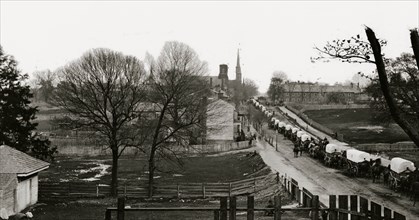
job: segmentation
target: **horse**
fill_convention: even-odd
[[[382,172],[383,174],[384,168],[385,167],[381,166],[381,159],[379,158],[374,161],[371,160],[370,163],[372,163],[370,171],[370,174],[372,178],[374,184],[376,179],[379,180],[381,175]]]
[[[380,165],[373,165],[371,168],[371,174],[370,172],[372,179],[372,180],[374,184],[376,179],[379,180],[381,175],[385,169],[386,168]],[[388,181],[388,177],[387,175],[387,179]]]
[[[362,176],[366,176],[369,172],[371,166],[369,161],[364,161],[359,163],[358,164],[358,171],[357,175]]]

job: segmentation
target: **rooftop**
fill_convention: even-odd
[[[30,175],[35,172],[38,172],[45,169],[49,167],[49,163],[43,161],[35,158],[13,148],[5,145],[0,145],[0,173],[14,173],[20,176],[25,176]]]

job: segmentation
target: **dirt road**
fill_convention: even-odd
[[[381,183],[372,183],[371,179],[361,178],[352,178],[344,175],[341,171],[327,167],[318,161],[310,157],[306,154],[301,157],[295,158],[292,150],[293,146],[292,142],[288,140],[284,140],[282,135],[279,135],[280,139],[278,142],[278,152],[265,141],[261,140],[257,141],[256,148],[264,161],[273,170],[291,177],[297,181],[302,186],[314,194],[319,195],[320,201],[324,204],[329,204],[329,195],[360,195],[373,201],[407,216],[407,218],[412,220],[419,219],[419,204],[414,207],[412,206],[413,202],[408,199],[406,195],[402,196],[398,193],[396,193]],[[273,132],[271,129],[267,132]]]

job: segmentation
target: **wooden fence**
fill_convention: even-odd
[[[275,174],[271,174],[267,175],[231,182],[225,183],[181,183],[169,185],[156,185],[153,190],[153,197],[164,198],[201,198],[227,196],[234,196],[254,193],[266,187],[266,182],[275,178]],[[39,196],[41,200],[65,198],[68,198],[91,197],[89,198],[110,196],[110,185],[76,182],[52,183],[48,182],[39,182]],[[130,198],[144,198],[148,197],[148,187],[145,185],[138,186],[128,185],[120,185],[118,188],[118,194]]]
[[[105,216],[105,220],[112,220],[112,212],[117,212],[115,216],[117,220],[125,220],[125,212],[148,212],[152,211],[161,212],[171,212],[175,211],[190,212],[196,212],[196,211],[213,213],[214,220],[236,220],[237,215],[237,211],[245,211],[247,220],[255,220],[255,212],[273,213],[273,220],[280,220],[281,216],[284,211],[290,212],[301,211],[310,212],[312,220],[319,220],[319,211],[323,209],[319,207],[318,196],[315,196],[313,202],[313,206],[306,208],[281,208],[281,197],[277,196],[274,197],[274,206],[271,208],[259,208],[254,206],[254,196],[247,196],[247,207],[237,207],[237,200],[236,196],[229,197],[220,197],[220,207],[172,207],[158,207],[136,208],[126,208],[125,203],[125,198],[123,197],[118,198],[118,203],[117,207],[111,207],[106,209]]]
[[[340,196],[333,195],[329,195],[329,220],[348,220],[350,215],[351,220],[371,219],[372,220],[406,220],[406,217],[403,215],[386,207],[380,205],[363,197],[355,195],[338,195]]]

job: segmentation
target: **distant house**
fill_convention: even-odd
[[[49,167],[49,163],[39,160],[6,145],[0,145],[0,209],[10,215],[14,214],[21,211],[27,207],[34,204],[38,201],[38,173],[43,170],[47,169]]]
[[[298,82],[291,82],[287,81],[283,86],[284,90],[282,98],[285,102],[299,103],[304,104],[317,103],[325,103],[327,100],[327,95],[334,94],[339,96],[340,100],[347,103],[353,103],[358,100],[361,95],[363,94],[360,88],[356,85],[352,84],[348,86],[338,85],[331,85],[314,83]]]
[[[235,126],[234,121],[235,113],[235,109],[234,105],[220,99],[218,99],[208,104],[206,123],[206,137],[207,143],[228,142],[234,142]]]

